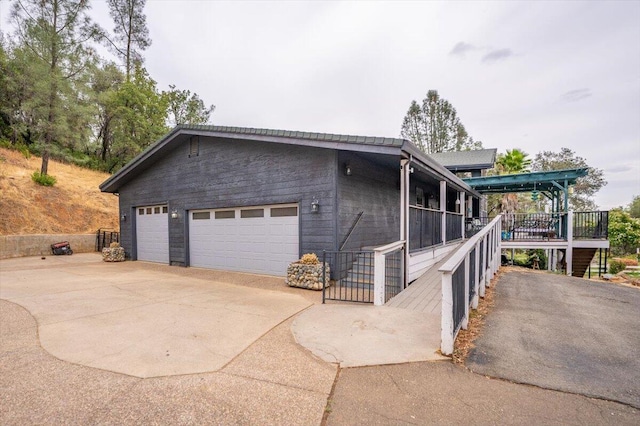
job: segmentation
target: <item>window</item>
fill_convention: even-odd
[[[163,206],[162,209],[162,213],[168,213],[168,208],[167,206]]]
[[[145,210],[144,208],[140,208],[138,211],[139,215],[143,215],[145,214]]]
[[[215,214],[215,219],[234,219],[235,217],[235,211],[233,210],[227,210],[223,211],[216,211]]]
[[[241,218],[255,218],[264,217],[264,209],[259,208],[261,209],[249,209],[241,210]]]
[[[271,208],[271,217],[281,217],[296,216],[298,215],[297,211],[297,207],[293,206],[294,207],[285,207]]]
[[[154,214],[160,214],[160,207],[154,207]]]
[[[210,218],[210,212],[206,211],[208,212],[195,212],[192,214],[193,220],[209,220]]]
[[[150,207],[146,208],[146,214],[152,214],[152,209],[153,208]]]
[[[419,207],[424,207],[425,203],[424,196],[424,192],[422,188],[418,187],[416,189],[416,205]]]
[[[192,136],[189,141],[189,157],[195,157],[199,155],[199,136]]]

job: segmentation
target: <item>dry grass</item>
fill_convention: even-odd
[[[0,210],[3,216],[0,222],[0,235],[44,234],[53,233],[93,233],[99,228],[109,228],[118,229],[118,198],[112,194],[100,193],[98,185],[108,178],[108,174],[52,161],[49,162],[49,174],[56,177],[58,183],[53,187],[42,187],[31,180],[31,174],[40,169],[41,159],[37,157],[25,158],[21,152],[0,148]]]

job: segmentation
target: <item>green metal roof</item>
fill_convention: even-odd
[[[587,168],[578,168],[553,171],[545,171],[516,174],[466,178],[462,180],[480,193],[507,193],[539,191],[545,191],[554,192],[558,190],[562,190],[565,186],[575,185],[576,181],[579,177],[587,176]]]

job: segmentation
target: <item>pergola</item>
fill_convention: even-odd
[[[568,211],[568,202],[569,188],[576,184],[576,180],[580,177],[586,176],[588,173],[586,168],[577,168],[552,171],[545,171],[516,174],[491,176],[466,178],[462,180],[474,189],[483,194],[496,193],[539,192],[552,201],[552,206],[553,212],[560,212],[562,207],[564,211]]]

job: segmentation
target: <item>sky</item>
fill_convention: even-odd
[[[148,0],[145,9],[152,45],[144,52],[145,66],[162,91],[172,84],[196,93],[208,104],[216,104],[212,124],[220,125],[376,136],[399,137],[402,121],[412,100],[421,101],[429,90],[436,90],[455,107],[470,136],[500,153],[518,147],[534,158],[537,153],[570,148],[591,166],[602,170],[608,183],[596,196],[596,202],[603,210],[628,204],[634,195],[640,195],[640,1],[580,1],[350,2],[261,2],[189,0]],[[105,0],[92,0],[91,17],[105,28],[113,30]],[[9,1],[0,0],[0,21],[4,32],[7,25]]]

